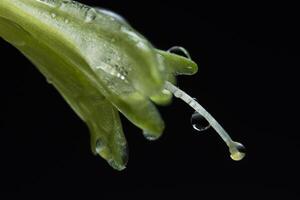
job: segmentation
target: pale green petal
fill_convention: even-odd
[[[176,54],[165,51],[159,50],[156,51],[164,58],[165,65],[167,69],[171,72],[175,73],[175,75],[192,75],[196,73],[197,73],[198,69],[197,64],[193,61],[187,58],[180,56]]]
[[[57,0],[0,0],[0,36],[20,50],[56,88],[82,120],[86,122],[91,132],[91,143],[93,152],[97,152],[109,162],[114,168],[123,169],[127,161],[126,157],[126,141],[123,134],[118,112],[119,111],[144,132],[148,139],[157,139],[162,133],[164,129],[164,123],[158,111],[152,102],[159,104],[166,104],[171,101],[172,95],[163,89],[166,81],[175,82],[175,75],[180,74],[190,75],[196,73],[197,65],[192,61],[183,57],[156,49],[146,39],[123,20],[101,11],[73,1]]]
[[[124,169],[127,162],[127,151],[126,140],[123,133],[121,124],[117,110],[108,102],[97,88],[93,86],[90,80],[75,67],[62,56],[64,55],[59,55],[32,36],[18,25],[10,21],[0,18],[0,32],[2,37],[16,46],[25,56],[29,58],[38,69],[45,75],[49,82],[53,84],[73,109],[88,125],[91,132],[91,143],[92,151],[99,154],[108,161],[111,166],[119,170]],[[96,143],[98,144],[97,148],[98,152],[96,150]],[[5,30],[2,34],[1,30]]]

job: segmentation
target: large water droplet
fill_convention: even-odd
[[[125,24],[127,23],[125,19],[121,16],[109,10],[101,8],[97,8],[98,11],[106,15],[110,16],[110,20],[114,21],[116,20],[124,24]]]
[[[245,157],[246,153],[246,149],[242,144],[237,142],[233,142],[231,146],[230,144],[230,149],[229,149],[231,154],[230,156],[233,160],[238,161],[242,160]]]
[[[191,123],[194,129],[198,131],[202,131],[207,130],[210,126],[209,122],[200,114],[198,112],[194,112],[191,117]]]
[[[191,57],[189,53],[185,48],[178,46],[174,46],[167,50],[168,52],[173,53],[178,55],[183,56],[189,59],[191,59]]]

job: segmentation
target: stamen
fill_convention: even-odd
[[[174,94],[174,96],[181,99],[189,105],[197,112],[203,116],[215,130],[226,144],[229,148],[230,156],[233,160],[238,161],[244,158],[245,154],[245,147],[241,144],[232,140],[231,138],[220,124],[213,118],[211,114],[206,111],[200,104],[187,94],[183,91],[178,88],[171,83],[167,81],[165,84],[165,89],[169,90],[170,92]]]

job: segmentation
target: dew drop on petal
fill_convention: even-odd
[[[189,53],[185,48],[178,46],[174,46],[170,48],[169,47],[168,52],[177,54],[178,55],[183,56],[189,59],[191,59],[191,57]]]
[[[160,137],[155,135],[156,134],[152,134],[144,130],[143,133],[144,137],[148,140],[151,141],[156,140]]]

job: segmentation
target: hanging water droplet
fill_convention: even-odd
[[[143,131],[143,134],[146,139],[151,141],[156,140],[160,137],[154,134],[152,134],[146,131]]]
[[[67,19],[66,18],[64,22],[67,24],[69,23],[69,20]]]
[[[229,152],[230,150],[230,156],[233,160],[238,161],[242,160],[245,156],[246,152],[246,148],[240,143],[236,142],[233,142],[230,146]]]
[[[213,118],[209,112],[208,112],[194,99],[183,91],[178,88],[171,83],[167,81],[166,81],[165,85],[165,89],[169,90],[170,92],[174,94],[174,96],[178,97],[192,107],[194,110],[200,112],[198,113],[194,113],[191,118],[191,122],[193,126],[196,130],[203,130],[208,129],[205,127],[207,127],[213,126],[211,127],[216,130],[219,135],[229,148],[231,158],[234,160],[238,161],[244,158],[245,156],[245,147],[241,144],[233,141],[231,138],[221,125]],[[201,123],[202,124],[203,122],[201,118],[205,118],[203,117],[204,115],[208,122],[211,122],[210,126],[208,124],[204,125],[198,125]]]
[[[56,14],[55,13],[51,13],[51,17],[54,18],[56,17]]]
[[[209,122],[200,114],[198,112],[194,112],[191,117],[191,123],[194,129],[198,131],[202,131],[207,130],[210,126]]]

